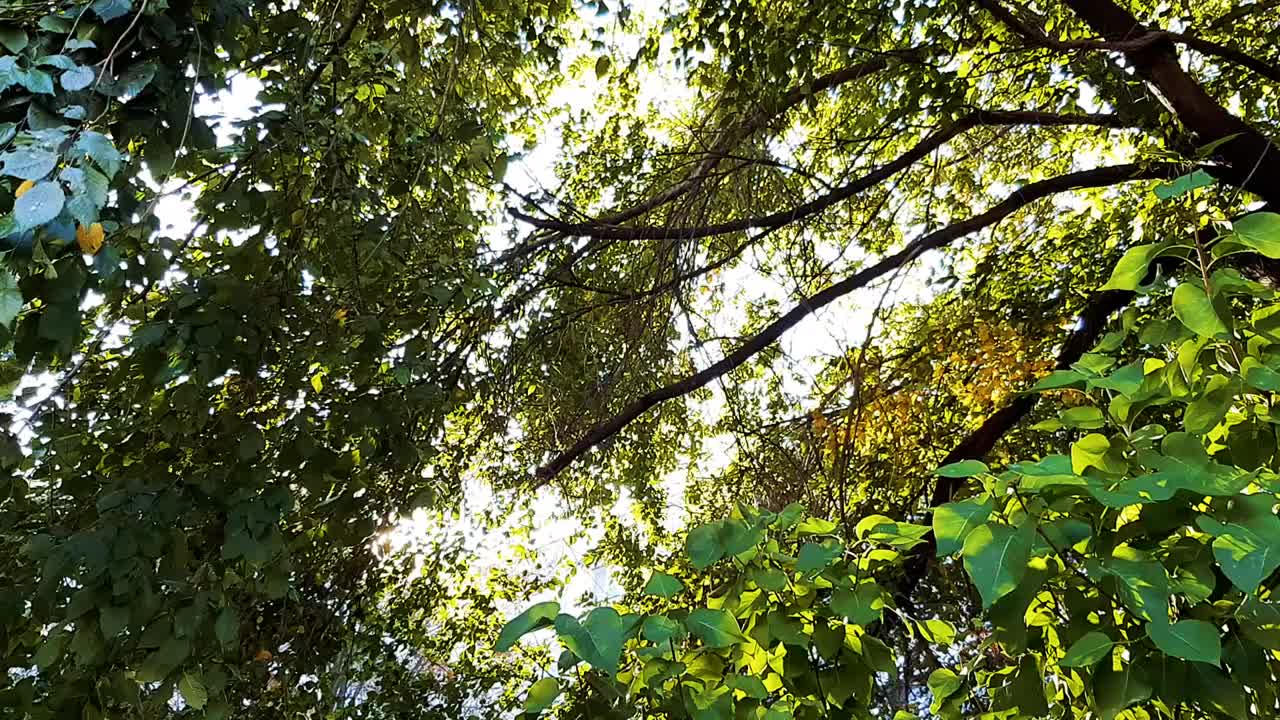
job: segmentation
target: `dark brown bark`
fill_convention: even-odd
[[[1230,166],[1231,173],[1223,179],[1253,192],[1271,204],[1280,203],[1280,150],[1263,134],[1229,112],[1202,87],[1180,64],[1174,42],[1166,36],[1149,45],[1125,51],[1124,56],[1138,74],[1158,90],[1185,128],[1194,134],[1201,144],[1225,140],[1214,153]],[[1152,31],[1129,12],[1110,0],[1063,0],[1069,7],[1098,34],[1108,41],[1122,41],[1146,35]]]

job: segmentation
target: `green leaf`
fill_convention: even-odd
[[[1170,624],[1163,622],[1152,622],[1147,625],[1148,635],[1157,647],[1168,655],[1192,661],[1208,663],[1216,666],[1221,664],[1222,645],[1217,630],[1210,623],[1200,620],[1189,619]]]
[[[852,623],[864,626],[880,619],[884,605],[880,587],[873,581],[868,580],[859,583],[854,589],[839,588],[833,593],[830,603],[831,609]]]
[[[85,89],[91,85],[95,79],[96,75],[91,68],[84,66],[77,66],[63,73],[60,78],[60,83],[65,90],[73,92]]]
[[[779,592],[785,589],[787,585],[787,576],[781,571],[774,568],[752,568],[748,574],[749,578],[761,588],[767,590],[774,592]]]
[[[1101,716],[1106,720],[1112,718],[1121,710],[1151,697],[1153,688],[1132,665],[1128,665],[1123,670],[1115,671],[1106,666],[1101,667],[1093,676],[1093,692]]]
[[[1097,429],[1105,426],[1105,419],[1101,410],[1091,406],[1079,406],[1065,410],[1059,414],[1060,421],[1067,427],[1083,429]]]
[[[128,624],[131,615],[130,608],[126,606],[106,606],[99,609],[99,622],[101,631],[104,637],[109,640],[115,638]]]
[[[1031,391],[1036,392],[1048,390],[1057,389],[1083,384],[1086,379],[1086,376],[1074,370],[1055,370],[1032,386]]]
[[[94,0],[91,7],[96,14],[105,22],[109,22],[125,15],[130,12],[132,5],[131,0]]]
[[[1218,313],[1212,301],[1202,288],[1192,283],[1182,282],[1175,290],[1173,296],[1173,309],[1176,316],[1186,327],[1201,336],[1212,338],[1230,335],[1230,330]]]
[[[966,478],[989,472],[989,468],[983,462],[970,459],[948,464],[940,467],[935,470],[935,474],[943,477],[954,478]]]
[[[968,534],[975,528],[985,523],[992,512],[994,502],[988,497],[981,501],[969,500],[943,504],[934,509],[932,525],[936,540],[938,556],[950,555],[960,551]]]
[[[1120,474],[1127,471],[1128,466],[1112,457],[1110,440],[1107,436],[1096,433],[1091,433],[1074,442],[1071,449],[1072,473],[1082,476],[1087,469],[1093,467],[1112,474]]]
[[[1239,219],[1233,222],[1233,232],[1235,239],[1256,250],[1261,254],[1271,258],[1280,258],[1280,214],[1269,212],[1256,212]]]
[[[684,586],[676,577],[655,570],[651,575],[643,590],[644,594],[661,597],[669,600],[681,592]]]
[[[735,556],[745,552],[757,546],[764,536],[763,526],[753,525],[735,517],[722,521],[721,530],[721,541],[726,555]]]
[[[65,196],[59,184],[55,182],[44,181],[37,183],[14,203],[13,216],[20,230],[31,229],[52,221],[60,214],[65,203]]]
[[[18,285],[18,279],[8,268],[0,268],[0,324],[7,328],[11,328],[14,321],[24,306],[25,302]]]
[[[828,541],[821,544],[813,543],[805,543],[800,549],[797,560],[796,569],[800,572],[808,573],[820,571],[840,556],[843,550],[841,545],[833,541]]]
[[[1160,200],[1167,200],[1175,198],[1197,189],[1217,183],[1215,178],[1200,168],[1191,173],[1180,176],[1169,182],[1158,184],[1154,189],[1154,193]]]
[[[722,533],[723,523],[719,521],[714,521],[696,527],[687,534],[686,541],[686,550],[694,567],[698,569],[705,569],[724,557],[727,551],[722,542]]]
[[[100,92],[111,97],[119,98],[136,96],[154,79],[157,69],[155,64],[147,62],[133,63],[119,76],[109,81],[101,83],[98,88]]]
[[[123,163],[121,155],[109,138],[97,132],[86,130],[80,133],[72,147],[72,152],[82,157],[88,157],[102,169],[109,178],[115,176],[121,168]]]
[[[0,162],[3,162],[3,174],[27,180],[39,180],[45,178],[55,167],[57,163],[57,154],[37,147],[21,147],[15,150],[0,155]]]
[[[16,55],[26,48],[29,42],[27,33],[22,28],[12,27],[0,26],[0,44]]]
[[[642,635],[651,642],[657,644],[665,643],[674,638],[682,637],[685,633],[684,626],[678,621],[662,615],[652,615],[646,618],[642,626]]]
[[[237,611],[231,607],[226,607],[221,610],[215,622],[215,635],[221,646],[225,649],[233,648],[238,640],[239,630],[239,617]]]
[[[67,634],[60,630],[54,630],[44,641],[34,655],[33,662],[39,669],[44,670],[49,668],[61,657],[68,638]]]
[[[1106,634],[1098,631],[1091,631],[1072,644],[1058,665],[1065,667],[1091,667],[1100,660],[1109,655],[1114,643]]]
[[[962,553],[966,570],[981,595],[984,608],[988,608],[997,600],[1015,589],[1026,571],[1031,549],[1031,539],[1027,532],[1031,526],[1019,529],[1000,524],[984,524],[971,531],[964,542]]]
[[[934,712],[941,705],[942,701],[959,691],[962,686],[962,681],[951,669],[939,668],[931,673],[927,680],[927,685],[933,697],[933,704]]]
[[[1280,567],[1280,521],[1271,516],[1271,523],[1264,516],[1253,519],[1248,525],[1236,523],[1224,523],[1208,517],[1201,517],[1197,524],[1206,532],[1215,536],[1213,543],[1214,556],[1223,572],[1237,588],[1247,593],[1254,593],[1260,584]]]
[[[196,710],[204,709],[208,701],[208,694],[203,682],[199,677],[190,673],[184,673],[179,682],[178,689],[187,705]]]
[[[555,618],[555,628],[562,644],[580,658],[595,668],[612,676],[617,673],[622,647],[626,640],[627,630],[626,624],[616,611],[608,607],[592,609],[581,622],[569,615],[561,614]]]
[[[700,639],[708,648],[722,648],[729,647],[745,639],[733,615],[723,610],[699,608],[692,611],[686,620],[686,624],[691,634]]]
[[[735,689],[741,691],[749,697],[756,699],[765,699],[769,693],[763,682],[758,678],[753,676],[734,674],[730,674],[725,678],[726,684]]]
[[[20,73],[17,78],[22,86],[34,93],[52,95],[55,91],[52,74],[36,68],[30,68]],[[28,123],[33,127],[40,127],[35,123]],[[41,107],[33,104],[31,108]]]
[[[502,628],[495,646],[495,652],[506,652],[524,635],[535,630],[552,624],[559,612],[559,603],[554,601],[547,601],[532,606],[510,621]]]
[[[1137,289],[1147,274],[1149,263],[1168,247],[1168,242],[1135,246],[1129,249],[1117,263],[1107,283],[1102,286],[1100,290],[1109,290],[1132,291]]]
[[[550,707],[555,700],[560,694],[561,690],[558,682],[555,678],[545,677],[533,683],[528,692],[524,705],[524,711],[535,715]]]
[[[1120,597],[1139,617],[1154,622],[1167,622],[1169,589],[1167,573],[1162,565],[1127,547],[1121,546],[1116,549],[1103,568],[1105,572],[1116,578]]]

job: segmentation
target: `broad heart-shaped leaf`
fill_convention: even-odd
[[[670,575],[655,570],[650,577],[643,590],[644,594],[661,597],[669,600],[683,590],[684,586],[678,579]]]
[[[976,527],[986,522],[993,508],[992,500],[988,496],[980,502],[976,500],[967,500],[943,504],[934,509],[932,525],[936,540],[938,556],[946,556],[960,551],[967,536]]]
[[[105,22],[109,22],[126,14],[131,10],[132,4],[131,0],[95,0],[91,6],[94,12]]]
[[[215,635],[223,648],[230,648],[234,646],[238,638],[239,630],[239,618],[235,608],[227,607],[220,612],[215,622]]]
[[[1201,336],[1213,338],[1230,335],[1230,331],[1203,288],[1191,282],[1183,282],[1175,289],[1172,302],[1175,316],[1189,329]]]
[[[28,46],[29,40],[27,33],[21,28],[9,26],[0,26],[0,44],[16,55]]]
[[[558,681],[551,677],[545,677],[533,683],[528,692],[524,704],[524,711],[533,714],[538,714],[550,707],[561,691]]]
[[[694,528],[686,536],[686,550],[694,567],[701,570],[710,566],[725,556],[726,550],[722,541],[722,521],[713,521]]]
[[[1129,608],[1141,618],[1154,622],[1167,622],[1169,589],[1167,574],[1163,565],[1147,558],[1140,553],[1126,546],[1120,546],[1113,551],[1113,555],[1101,569],[1116,579],[1120,597]]]
[[[643,623],[641,632],[646,639],[655,644],[667,643],[670,639],[681,637],[686,634],[684,626],[678,621],[662,615],[653,615],[646,618]]]
[[[1280,258],[1280,214],[1269,212],[1256,212],[1234,221],[1233,226],[1233,232],[1236,239],[1270,258]]]
[[[59,183],[46,181],[37,183],[14,202],[13,216],[19,230],[31,229],[52,221],[59,215],[65,203],[65,195]]]
[[[549,601],[533,605],[507,623],[500,632],[495,647],[496,652],[507,652],[522,637],[529,632],[550,625],[554,620],[559,612],[559,602]]]
[[[988,466],[983,462],[976,460],[969,459],[952,463],[939,467],[935,472],[938,476],[953,478],[965,478],[989,472]]]
[[[726,555],[736,556],[753,548],[764,539],[764,526],[753,524],[739,518],[730,518],[723,521],[721,527],[721,543],[725,550]]]
[[[94,72],[91,68],[84,66],[77,66],[63,73],[60,78],[60,83],[64,89],[72,92],[82,90],[92,84],[96,76]]]
[[[725,678],[726,684],[735,689],[743,692],[749,697],[757,699],[764,699],[768,696],[769,692],[762,681],[756,677],[747,675],[731,674]]]
[[[186,705],[196,710],[203,710],[208,701],[208,693],[200,677],[190,673],[184,673],[179,681],[178,688]]]
[[[581,623],[577,619],[565,614],[558,615],[555,620],[555,628],[562,644],[580,658],[595,668],[612,676],[617,672],[622,649],[627,633],[627,625],[616,611],[608,607],[600,607],[590,611]]]
[[[104,171],[109,178],[114,177],[121,168],[123,163],[122,157],[109,138],[101,133],[85,130],[80,133],[72,147],[72,152],[83,157],[87,156]]]
[[[1208,663],[1216,666],[1221,664],[1222,645],[1217,630],[1209,623],[1201,620],[1187,619],[1170,624],[1166,622],[1152,622],[1147,625],[1148,635],[1157,647],[1168,655],[1192,661]]]
[[[685,622],[691,634],[698,638],[709,648],[722,648],[729,647],[745,639],[734,616],[727,611],[707,608],[699,608],[691,611]]]
[[[841,555],[843,548],[838,542],[828,540],[822,543],[805,543],[800,549],[797,560],[796,567],[797,571],[804,573],[810,573],[820,571]]]
[[[838,614],[846,618],[849,622],[859,625],[866,625],[881,618],[884,603],[879,586],[873,581],[868,580],[860,583],[853,589],[838,588],[833,594],[830,603],[831,609]]]
[[[1093,675],[1093,692],[1099,715],[1106,720],[1110,720],[1121,710],[1151,697],[1153,689],[1141,672],[1132,665],[1128,665],[1118,672],[1104,665]]]
[[[1168,242],[1135,246],[1129,249],[1117,263],[1107,283],[1102,286],[1099,290],[1115,290],[1132,291],[1138,288],[1147,273],[1150,262],[1168,247]]]
[[[965,540],[962,551],[965,569],[981,595],[984,608],[988,608],[998,599],[1015,589],[1026,571],[1032,546],[1032,527],[1028,525],[1018,529],[1002,524],[984,524],[972,530]]]
[[[148,86],[155,77],[157,69],[155,63],[145,62],[133,64],[119,76],[98,86],[99,91],[106,95],[118,98],[135,96]]]
[[[1114,644],[1106,634],[1098,631],[1091,631],[1072,644],[1058,665],[1065,667],[1091,667],[1104,657],[1108,656]]]
[[[23,147],[0,155],[0,162],[3,162],[3,174],[27,180],[39,180],[44,178],[53,170],[57,163],[57,155],[50,151],[35,147]]]
[[[945,668],[939,668],[931,673],[927,680],[927,685],[933,697],[932,709],[936,712],[942,701],[959,691],[963,683],[953,670]]]
[[[17,277],[7,268],[0,268],[0,324],[7,328],[12,326],[13,322],[24,306],[24,299],[18,285]]]
[[[1197,521],[1200,528],[1215,537],[1213,544],[1214,557],[1224,573],[1236,587],[1247,593],[1253,593],[1261,583],[1280,567],[1280,519],[1262,516],[1250,521],[1247,525],[1236,523],[1223,523],[1210,517],[1202,517]]]

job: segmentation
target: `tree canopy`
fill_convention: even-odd
[[[1280,49],[1280,3],[1270,0],[850,0],[846,2],[474,0],[423,3],[400,0],[10,0],[0,10],[0,467],[0,717],[27,718],[933,718],[1265,718],[1280,715],[1280,454]]]

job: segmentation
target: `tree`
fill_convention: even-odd
[[[524,710],[573,716],[826,717],[907,714],[1265,716],[1274,705],[1275,375],[1273,304],[1280,180],[1276,3],[1086,0],[803,3],[696,2],[669,7],[492,0],[464,3],[38,0],[0,9],[1,341],[11,391],[0,463],[0,706],[17,717],[483,717]],[[566,572],[537,566],[535,526],[548,503],[578,521],[593,563],[612,568],[623,599],[577,615],[548,600],[507,622],[538,595],[568,604]],[[202,105],[243,75],[261,84],[258,103],[222,142]],[[155,208],[172,195],[192,205],[191,229],[164,227]],[[550,624],[566,654],[556,659],[516,637]],[[595,87],[590,113],[563,91]],[[554,165],[554,191],[524,180]],[[819,341],[813,315],[844,334]]]

